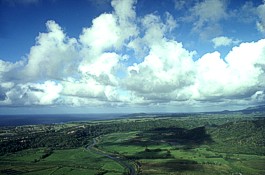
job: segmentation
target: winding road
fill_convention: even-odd
[[[135,168],[130,164],[126,162],[127,161],[117,156],[111,155],[108,154],[98,149],[95,149],[94,147],[97,143],[97,139],[95,138],[93,138],[93,142],[92,144],[87,146],[86,149],[91,151],[97,154],[108,158],[115,161],[127,169],[128,169],[129,173],[129,175],[137,175]]]

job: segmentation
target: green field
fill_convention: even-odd
[[[136,117],[113,120],[72,123],[54,125],[43,125],[0,128],[0,174],[7,175],[21,174],[30,175],[59,175],[64,174],[87,175],[123,175],[127,174],[134,175],[169,175],[173,174],[186,175],[216,175],[220,174],[235,175],[261,175],[265,174],[265,120],[260,113],[242,114],[237,113],[229,115],[217,114],[177,116],[167,116],[138,118]]]
[[[61,150],[54,150],[52,154],[47,157],[43,159],[40,159],[44,152],[44,149],[34,149],[17,152],[18,153],[8,154],[0,157],[0,172],[3,174],[23,174],[27,175],[32,174],[44,174],[56,175],[63,174],[78,174],[82,175],[93,174],[121,174],[124,172],[124,168],[119,164],[114,161],[108,159],[93,153],[92,152],[82,148],[77,149]]]
[[[245,174],[265,174],[265,156],[252,155],[246,154],[234,154],[222,152],[214,152],[209,145],[198,145],[192,148],[187,148],[187,145],[178,143],[167,142],[167,140],[157,140],[147,139],[147,136],[141,132],[125,132],[123,133],[114,133],[103,136],[99,144],[99,148],[108,152],[122,155],[139,163],[139,167],[141,174],[175,174],[173,173],[182,174],[238,174],[240,173]],[[150,133],[146,134],[150,136]]]

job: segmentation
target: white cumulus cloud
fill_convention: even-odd
[[[25,60],[13,63],[0,60],[0,102],[1,106],[62,105],[87,106],[124,106],[128,107],[169,105],[173,106],[208,106],[212,104],[223,106],[228,105],[239,105],[264,103],[265,85],[265,38],[254,42],[247,42],[239,44],[237,40],[223,36],[212,39],[215,48],[223,46],[235,45],[226,56],[222,58],[220,53],[216,51],[206,54],[195,60],[196,51],[187,50],[182,43],[166,36],[178,25],[172,15],[167,11],[163,17],[153,13],[140,17],[136,16],[135,8],[136,0],[113,0],[111,4],[114,12],[101,14],[92,21],[92,25],[84,28],[78,38],[70,38],[55,21],[50,20],[46,23],[47,33],[40,33]],[[227,16],[225,2],[220,0],[205,0],[196,4],[192,9],[194,23],[193,28],[197,33],[203,29],[212,30],[211,24],[217,23]],[[261,13],[260,23],[263,21]]]
[[[213,96],[220,98],[224,98],[233,99],[234,97],[243,98],[249,98],[258,91],[263,91],[265,84],[265,58],[264,60],[265,52],[265,41],[264,39],[257,42],[249,43],[243,43],[238,46],[233,48],[223,60],[220,58],[220,54],[216,52],[209,54],[204,55],[202,58],[197,61],[198,66],[197,81],[195,85],[197,84],[198,89],[199,93],[202,97]]]
[[[224,19],[228,16],[227,11],[227,6],[225,1],[221,0],[204,0],[204,1],[196,3],[194,7],[190,9],[191,16],[193,23],[193,28],[192,30],[197,33],[199,33],[202,38],[208,38],[212,36],[215,36],[221,33],[221,29],[219,25],[219,22],[223,19]]]
[[[61,92],[62,88],[62,86],[52,81],[47,81],[43,83],[34,83],[16,84],[13,88],[6,92],[6,98],[0,102],[3,105],[7,105],[11,104],[17,106],[22,106],[27,105],[25,106],[32,105],[53,105],[58,98],[60,97],[59,93]]]
[[[236,44],[240,43],[239,42],[239,40],[234,40],[234,39],[223,36],[219,36],[221,37],[216,37],[212,39],[213,45],[214,43],[214,48],[216,48],[222,46],[228,46]]]
[[[257,12],[259,19],[259,21],[257,21],[256,26],[257,24],[257,28],[261,33],[265,34],[265,1],[263,0],[263,4],[258,6],[257,8]]]
[[[78,64],[78,55],[76,51],[77,44],[77,40],[73,38],[68,38],[62,30],[58,24],[53,21],[48,21],[46,24],[49,33],[42,33],[37,37],[36,41],[36,45],[31,48],[28,57],[28,62],[25,68],[22,72],[23,76],[23,79],[35,79],[60,78],[71,75],[75,73],[74,67]]]

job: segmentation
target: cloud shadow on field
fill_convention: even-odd
[[[137,133],[135,137],[120,143],[107,143],[105,144],[112,145],[126,146],[130,146],[132,145],[145,147],[158,145],[163,144],[167,144],[185,149],[195,148],[198,147],[203,144],[208,143],[212,143],[213,141],[210,135],[206,133],[206,131],[205,127],[198,127],[190,130],[182,128],[172,127],[167,128],[161,127],[162,128],[158,128],[146,131],[142,131],[141,133]]]

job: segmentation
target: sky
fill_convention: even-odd
[[[247,107],[265,104],[265,0],[239,1],[223,0],[106,0],[0,0],[0,114],[30,114],[61,113],[126,113],[149,112],[188,112],[230,110],[242,109]]]

